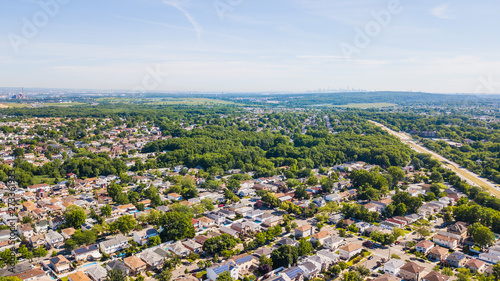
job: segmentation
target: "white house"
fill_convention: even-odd
[[[397,276],[401,267],[406,264],[406,262],[402,260],[398,259],[392,259],[387,262],[384,265],[383,271],[392,275]]]
[[[79,248],[72,251],[72,253],[71,253],[73,257],[77,262],[83,260],[97,260],[101,258],[101,254],[100,254],[98,245],[96,244],[92,244],[94,245],[84,246]]]
[[[45,239],[47,243],[51,246],[55,248],[58,248],[63,245],[64,241],[64,237],[59,233],[52,230],[49,230],[45,235]]]
[[[174,201],[178,201],[182,200],[182,196],[176,193],[169,193],[167,196],[168,199]]]
[[[345,244],[345,238],[333,236],[329,236],[331,237],[326,238],[323,243],[323,247],[327,248],[328,249],[335,250]]]
[[[107,269],[99,265],[95,265],[87,269],[87,275],[94,281],[102,281],[106,280],[107,274]]]
[[[331,236],[329,232],[327,231],[321,231],[312,235],[310,240],[312,243],[316,243],[314,242],[319,241],[320,244],[323,245],[325,240],[329,238]]]
[[[361,252],[362,250],[362,246],[359,244],[353,244],[351,243],[344,246],[340,247],[339,252],[340,257],[345,260],[348,260],[355,255]]]
[[[141,246],[147,244],[149,238],[151,237],[158,236],[158,232],[155,228],[151,227],[150,227],[137,232],[134,232],[133,235],[133,240]]]
[[[500,256],[494,253],[480,253],[479,255],[479,259],[485,261],[489,263],[496,264],[499,262],[500,262]]]
[[[118,235],[115,237],[107,240],[100,243],[99,246],[101,249],[101,251],[107,254],[111,254],[121,250],[129,247],[128,239],[124,236],[122,235]]]
[[[191,252],[190,250],[183,245],[181,241],[177,241],[169,246],[168,249],[175,254],[181,257],[185,257],[189,255]]]
[[[220,274],[224,272],[229,271],[230,275],[233,280],[237,280],[239,277],[239,269],[232,260],[227,261],[213,266],[207,269],[207,276],[209,280],[214,281],[216,280],[219,275]]]
[[[441,246],[452,249],[456,248],[458,244],[458,239],[446,236],[439,234],[437,234],[433,236],[433,242]]]
[[[310,280],[315,278],[320,272],[321,274],[322,265],[316,262],[309,260],[299,265],[300,269],[304,272],[303,275],[305,277]]]
[[[417,251],[425,255],[426,254],[434,247],[434,243],[430,241],[426,240],[423,240],[415,245]]]

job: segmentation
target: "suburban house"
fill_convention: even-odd
[[[386,273],[396,276],[398,275],[401,267],[405,265],[405,262],[399,259],[392,259],[390,260],[384,264],[383,271]]]
[[[446,236],[439,234],[435,234],[433,237],[433,242],[434,242],[439,245],[447,248],[452,249],[456,248],[458,245],[458,240],[454,238],[447,236]]]
[[[201,227],[203,227],[208,228],[216,225],[216,222],[214,220],[207,217],[202,217],[198,218],[200,228]]]
[[[92,244],[94,245],[84,246],[79,248],[72,251],[72,255],[77,262],[79,261],[86,260],[97,260],[101,258],[101,254],[100,254],[98,245],[96,244]]]
[[[49,278],[43,270],[39,268],[35,268],[30,270],[19,273],[12,275],[12,277],[16,277],[24,281],[40,280],[43,278],[42,277],[46,276],[46,278]]]
[[[182,200],[182,196],[176,193],[170,193],[167,195],[167,199],[174,201],[178,201]]]
[[[452,253],[446,258],[445,262],[450,265],[454,267],[460,268],[464,266],[467,261],[466,255],[461,252],[457,251]]]
[[[75,233],[75,229],[72,227],[68,228],[66,228],[61,230],[61,235],[62,235],[64,239],[68,239],[72,237],[71,236]]]
[[[232,260],[229,260],[222,263],[217,264],[212,266],[207,269],[207,276],[209,280],[214,281],[216,280],[219,275],[220,274],[224,272],[229,271],[230,275],[233,280],[237,280],[239,277],[239,269]]]
[[[333,265],[339,262],[340,259],[339,256],[332,251],[325,249],[317,251],[315,256],[309,257],[312,259],[316,258],[314,257],[319,257],[323,266],[323,269],[327,269],[331,267]]]
[[[247,254],[240,254],[240,255],[230,258],[239,269],[240,271],[244,270],[248,270],[252,265],[253,261],[252,256],[251,256]]]
[[[192,252],[194,253],[198,253],[202,251],[203,245],[200,244],[193,240],[189,239],[186,240],[181,243],[188,249]]]
[[[34,235],[29,238],[29,241],[32,247],[35,248],[41,246],[45,246],[46,242],[45,238],[43,234],[38,234],[40,235]]]
[[[164,257],[157,253],[153,251],[143,251],[139,256],[147,265],[148,268],[153,269],[153,270],[162,268],[164,261]]]
[[[412,281],[418,281],[420,277],[419,274],[425,270],[425,268],[413,262],[409,262],[400,268],[400,273],[399,273],[402,278],[402,279]]]
[[[188,256],[191,252],[190,250],[183,245],[181,241],[177,241],[177,242],[171,244],[168,248],[168,250],[169,250],[176,255],[181,256],[179,257],[184,257]]]
[[[319,241],[320,244],[323,245],[325,240],[330,237],[330,233],[327,231],[320,231],[320,232],[313,234],[310,239],[311,243],[316,243],[314,242]]]
[[[68,279],[68,281],[92,281],[86,274],[81,271],[78,271],[67,275]]]
[[[400,278],[398,278],[395,276],[391,274],[385,273],[387,274],[384,274],[372,280],[375,281],[400,281]]]
[[[34,231],[30,223],[26,223],[19,226],[18,231],[18,232],[21,237],[25,237],[29,239],[30,237],[34,235]]]
[[[107,269],[99,265],[95,265],[93,266],[88,268],[87,271],[87,275],[94,281],[105,281],[107,277]]]
[[[448,249],[444,248],[440,246],[435,246],[430,250],[428,254],[428,258],[435,261],[444,261],[448,257],[449,253]]]
[[[424,240],[416,244],[416,251],[417,251],[425,255],[434,247],[434,243],[430,241],[426,240]]]
[[[263,226],[266,227],[273,227],[282,223],[283,222],[283,218],[280,216],[272,216],[272,217],[265,219],[262,223]]]
[[[49,222],[46,220],[45,219],[35,222],[35,231],[38,233],[46,233],[48,231],[49,227]]]
[[[448,232],[453,233],[459,235],[463,238],[465,239],[467,236],[467,230],[468,224],[464,222],[457,222],[449,227],[448,228]]]
[[[448,281],[450,277],[442,274],[435,271],[431,271],[431,272],[427,274],[427,275],[422,278],[422,281]]]
[[[355,255],[361,252],[363,248],[362,247],[360,244],[355,244],[349,243],[351,244],[348,244],[339,248],[339,254],[341,258],[345,260],[349,260],[351,258]]]
[[[318,276],[319,272],[320,274],[321,272],[322,267],[320,263],[318,263],[311,261],[306,261],[299,265],[298,267],[304,272],[303,275],[305,277],[309,280],[311,280]]]
[[[289,245],[294,247],[298,247],[299,243],[299,242],[290,238],[286,237],[284,237],[276,242],[276,245]]]
[[[146,244],[147,244],[149,238],[151,237],[158,236],[158,232],[155,228],[151,227],[133,233],[133,240],[137,243],[142,246]]]
[[[106,264],[106,269],[109,271],[115,269],[119,269],[126,273],[128,275],[130,270],[129,269],[124,263],[119,260],[112,260]]]
[[[275,281],[282,280],[299,281],[303,280],[304,272],[301,267],[297,266],[293,266],[285,270],[280,274],[282,277],[281,279],[278,279]]]
[[[111,254],[126,248],[129,246],[128,240],[125,236],[121,235],[117,235],[116,237],[106,240],[98,244],[101,250],[101,251],[107,254]]]
[[[138,257],[136,256],[130,256],[123,259],[124,263],[130,270],[133,275],[137,275],[140,274],[145,271],[147,266],[145,262]]]
[[[59,233],[52,230],[49,230],[45,235],[45,239],[48,244],[52,247],[57,248],[61,247],[64,243],[64,237],[60,234]]]
[[[308,224],[307,224],[300,226],[295,229],[295,236],[299,238],[312,236],[311,235],[313,234],[314,230],[313,226]]]
[[[473,258],[471,259],[465,263],[465,267],[469,269],[473,273],[483,273],[486,268],[486,263],[477,259]]]
[[[335,250],[340,247],[345,243],[345,238],[334,236],[328,236],[323,242],[323,247],[327,249]]]
[[[52,268],[53,268],[55,272],[60,273],[68,271],[72,268],[70,268],[70,263],[63,255],[59,255],[55,257],[52,257],[50,260],[50,264]]]
[[[492,253],[480,253],[479,255],[479,259],[480,259],[487,262],[494,264],[496,264],[500,262],[500,257],[498,254]]]
[[[262,256],[267,256],[265,257],[270,258],[272,251],[270,248],[259,248],[259,249],[255,251],[253,255],[259,258]]]

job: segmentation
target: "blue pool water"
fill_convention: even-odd
[[[94,265],[98,264],[95,262],[92,263],[89,263],[82,266],[82,268],[88,267]]]

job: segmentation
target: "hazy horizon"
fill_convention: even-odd
[[[0,31],[4,36],[0,44],[0,68],[3,74],[0,78],[0,86],[9,87],[156,92],[226,92],[237,93],[260,92],[312,92],[322,89],[337,90],[351,88],[369,91],[401,91],[449,94],[458,93],[478,93],[491,94],[500,92],[500,58],[496,47],[500,40],[494,35],[500,19],[496,16],[500,3],[492,1],[469,2],[465,1],[446,2],[426,1],[413,2],[393,1],[335,1],[317,0],[275,1],[217,0],[204,2],[191,0],[176,1],[147,0],[103,1],[44,0],[39,2],[26,0],[2,2]]]

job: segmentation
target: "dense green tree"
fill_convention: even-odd
[[[124,272],[120,269],[113,269],[108,271],[107,270],[106,280],[109,281],[127,281],[127,276],[125,272]],[[160,280],[163,281],[171,281],[169,280]]]
[[[475,243],[483,247],[488,246],[493,244],[495,240],[495,236],[493,232],[487,227],[479,223],[474,223],[473,225],[469,226],[469,232],[471,235]]]
[[[66,224],[70,227],[74,227],[76,229],[81,227],[85,222],[87,216],[86,215],[84,211],[81,207],[74,205],[72,205],[68,207],[64,213],[64,216]]]
[[[203,250],[208,253],[211,254],[219,254],[226,250],[232,250],[238,244],[238,240],[227,234],[222,234],[222,235],[214,237],[207,239],[203,245]]]
[[[132,215],[123,215],[125,216],[120,216],[116,221],[111,224],[111,227],[117,229],[122,233],[126,235],[132,230],[136,227],[137,223],[135,219]]]
[[[281,245],[278,249],[274,250],[271,254],[271,258],[273,263],[273,268],[285,267],[286,268],[290,265],[292,265],[296,263],[298,258],[298,248],[290,246],[291,245]]]
[[[298,254],[300,256],[308,255],[309,254],[313,251],[313,247],[310,241],[305,238],[301,238],[299,241]]]
[[[163,241],[180,240],[186,238],[192,238],[195,234],[195,230],[191,220],[192,218],[189,214],[176,211],[172,211],[164,214],[160,217],[159,222],[163,229],[163,231],[159,234]]]
[[[233,281],[235,280],[231,277],[230,272],[231,271],[226,271],[222,273],[217,276],[216,281]]]

